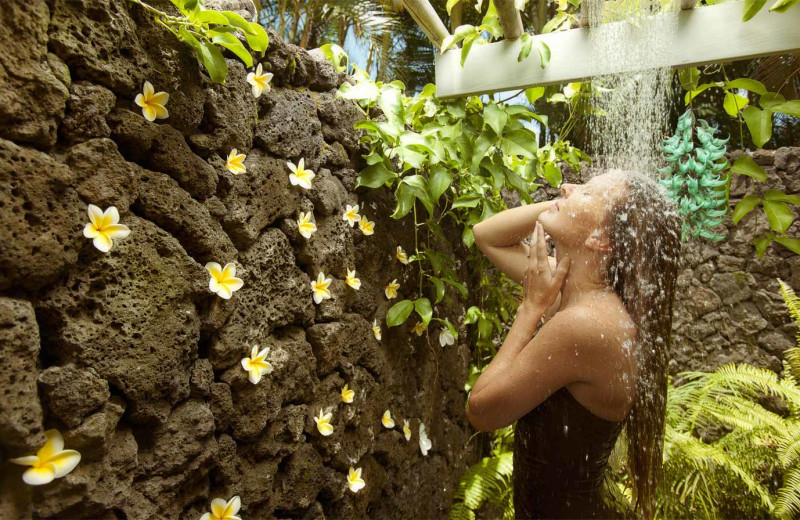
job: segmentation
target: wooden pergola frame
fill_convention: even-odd
[[[524,32],[520,15],[512,0],[494,0],[505,39],[490,44],[473,46],[462,69],[460,62],[460,49],[452,49],[435,55],[435,80],[438,97],[443,99],[585,80],[592,77],[626,71],[621,64],[604,66],[594,60],[591,48],[592,41],[587,27],[531,36],[547,44],[551,51],[551,62],[543,70],[534,57],[517,62],[520,46],[519,38]],[[773,13],[764,8],[747,22],[741,22],[742,1],[735,1],[715,5],[680,10],[677,29],[652,67],[668,66],[677,68],[778,54],[800,49],[800,7],[781,13]],[[428,0],[403,0],[407,10],[438,49],[449,32]],[[631,31],[630,44],[635,46],[636,33]],[[689,2],[682,2],[682,7],[688,7]]]

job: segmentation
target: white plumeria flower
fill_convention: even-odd
[[[432,444],[425,431],[425,427],[423,423],[420,423],[419,432],[419,445],[423,456],[427,456],[428,452],[431,448]]]
[[[232,174],[237,175],[246,173],[246,167],[243,163],[247,155],[237,153],[237,149],[233,148],[229,154],[227,158],[225,166]]]
[[[313,293],[313,299],[315,303],[319,304],[325,299],[331,298],[332,296],[328,288],[332,281],[332,278],[326,278],[322,272],[319,272],[317,280],[311,282],[311,285]]]
[[[392,419],[390,410],[387,409],[384,413],[381,420],[382,424],[387,428],[392,428],[396,425],[395,424],[394,420]]]
[[[248,377],[251,383],[256,384],[260,381],[263,374],[268,374],[273,371],[273,367],[271,363],[266,361],[266,357],[271,347],[267,347],[260,351],[258,350],[258,346],[253,346],[251,352],[250,357],[246,357],[241,360],[241,364],[244,370],[248,371],[249,376]]]
[[[311,222],[312,212],[305,213],[301,211],[299,217],[297,221],[298,227],[300,234],[306,238],[310,238],[313,233],[317,231],[317,228],[314,222]]]
[[[298,166],[291,162],[286,163],[292,173],[289,174],[289,180],[292,185],[299,185],[307,190],[312,188],[311,180],[316,176],[313,171],[304,169],[304,157],[299,160]]]
[[[347,203],[345,211],[343,215],[343,220],[347,221],[350,227],[353,227],[355,223],[360,221],[361,217],[358,212],[359,210],[359,204],[352,206]]]
[[[249,72],[246,78],[247,82],[251,84],[253,94],[257,99],[264,92],[268,92],[271,88],[269,83],[273,77],[273,74],[268,72],[264,73],[262,68],[262,64],[260,62],[256,68],[255,72]]]
[[[164,106],[168,101],[170,95],[166,92],[161,92],[155,93],[153,85],[148,81],[144,81],[143,92],[137,95],[135,99],[135,103],[142,108],[143,116],[149,121],[153,122],[156,118],[163,119],[168,117],[168,111]]]
[[[348,269],[348,273],[345,282],[348,285],[357,290],[360,288],[361,284],[360,279],[355,277],[356,271]]]
[[[63,438],[59,431],[52,429],[44,432],[47,440],[43,447],[38,450],[36,454],[17,458],[9,459],[10,462],[31,467],[23,473],[22,480],[28,485],[44,485],[71,472],[81,460],[81,454],[74,450],[65,450]]]
[[[384,287],[387,299],[397,298],[397,290],[400,286],[395,278],[391,283]]]
[[[423,324],[422,322],[417,322],[413,328],[412,327],[412,331],[416,333],[419,336],[421,336],[426,328]]]
[[[352,465],[349,469],[348,478],[348,486],[351,491],[356,492],[365,487],[365,481],[361,478],[362,468],[353,469]]]
[[[94,247],[103,252],[109,252],[113,245],[113,239],[121,239],[127,237],[131,230],[126,226],[118,223],[120,218],[117,208],[113,206],[108,207],[104,212],[98,207],[89,203],[87,211],[90,221],[84,226],[83,235],[87,238],[92,238]]]
[[[450,331],[448,327],[443,327],[440,333],[439,338],[440,345],[443,347],[446,345],[450,345],[454,344],[454,337]]]
[[[333,427],[330,423],[332,416],[332,412],[328,412],[327,414],[323,414],[323,410],[321,409],[318,417],[314,417],[318,430],[322,435],[327,436],[333,433]]]
[[[407,255],[404,251],[401,246],[397,246],[396,254],[396,258],[402,263],[407,265],[409,263],[408,260]]]
[[[242,520],[237,514],[241,507],[241,502],[240,497],[236,495],[226,502],[223,498],[214,498],[211,503],[211,512],[204,513],[199,520]]]
[[[373,324],[372,326],[374,335],[376,339],[376,340],[380,341],[381,339],[382,334],[381,333],[381,329],[377,322],[377,318],[373,320]]]
[[[404,423],[403,430],[406,441],[410,441],[410,440],[412,433],[411,434],[410,424],[408,419],[404,419]]]
[[[224,299],[230,299],[233,292],[239,289],[243,286],[243,280],[236,277],[236,267],[233,262],[227,263],[223,268],[218,262],[208,262],[205,266],[211,277],[209,281],[209,289]]]
[[[341,391],[341,400],[346,403],[352,403],[354,398],[354,390],[350,389],[348,389],[348,384],[345,384]]]
[[[374,221],[369,221],[366,217],[362,215],[358,223],[361,230],[364,235],[370,235],[374,234]]]

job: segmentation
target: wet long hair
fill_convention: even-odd
[[[656,490],[661,476],[667,388],[667,367],[670,355],[674,295],[680,258],[681,243],[680,239],[681,219],[674,204],[665,191],[654,179],[639,173],[615,170],[626,179],[627,191],[611,204],[605,216],[604,227],[609,236],[611,248],[608,258],[606,280],[623,302],[636,328],[636,344],[635,353],[638,375],[633,406],[624,423],[627,441],[627,466],[633,481],[633,513],[636,518],[653,519],[655,511]]]

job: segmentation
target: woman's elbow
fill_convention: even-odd
[[[475,399],[471,395],[467,407],[467,418],[470,423],[476,430],[489,432],[495,429],[489,425],[487,425],[483,419],[482,414],[479,412],[480,408]]]

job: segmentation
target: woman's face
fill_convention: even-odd
[[[568,246],[580,247],[585,246],[593,247],[604,234],[602,228],[604,218],[608,208],[624,190],[625,183],[622,176],[611,171],[591,178],[587,183],[581,185],[565,183],[561,187],[562,197],[554,200],[553,205],[539,216],[539,220],[547,233],[558,243]]]

